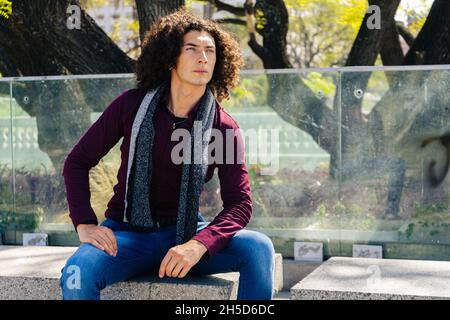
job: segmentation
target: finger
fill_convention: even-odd
[[[117,253],[118,249],[116,238],[112,230],[104,226],[105,234],[108,238],[112,244],[114,252]]]
[[[178,276],[185,265],[181,262],[179,262],[175,267],[172,272],[172,277],[178,277]]]
[[[179,262],[179,260],[172,256],[172,258],[169,262],[166,267],[166,274],[170,277],[172,277],[172,273],[175,268]]]
[[[166,267],[171,258],[171,254],[172,253],[168,252],[163,259],[160,266],[159,272],[159,276],[160,278],[164,277],[166,269]]]
[[[97,241],[95,239],[91,239],[88,243],[92,244],[93,245],[97,248],[103,251],[105,250],[103,246]]]
[[[185,264],[184,268],[183,268],[178,276],[178,278],[184,278],[189,271],[190,271],[191,267],[192,266],[186,265]]]
[[[110,243],[108,238],[101,232],[97,232],[93,235],[96,241],[97,240],[105,249],[108,254],[113,255],[112,244]]]
[[[107,253],[111,255],[113,255],[114,252],[112,248],[112,244],[104,233],[100,232],[99,231],[96,235],[96,239],[99,243],[105,247]]]
[[[100,228],[98,232],[98,233],[102,238],[108,244],[108,248],[110,249],[113,254],[115,250],[114,248],[114,244],[113,240],[111,240],[107,233],[107,230],[102,228]]]

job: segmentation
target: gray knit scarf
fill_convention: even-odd
[[[128,221],[129,225],[138,231],[149,232],[155,230],[156,221],[151,211],[150,192],[152,165],[152,153],[154,137],[153,115],[160,100],[168,89],[169,83],[165,82],[159,88],[149,91],[145,96],[139,108],[133,123],[130,142],[125,197],[125,210],[124,221]],[[179,204],[176,227],[176,244],[181,244],[191,239],[196,233],[200,193],[202,189],[208,165],[208,148],[215,111],[215,97],[208,86],[204,95],[201,100],[191,132],[191,151],[201,150],[201,154],[184,150],[183,156],[181,184],[179,199]],[[201,139],[194,139],[194,136],[199,138],[201,123]],[[190,164],[185,162],[190,159]]]

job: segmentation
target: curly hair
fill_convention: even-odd
[[[170,80],[170,73],[169,68],[176,66],[176,61],[181,52],[184,35],[190,31],[206,31],[214,38],[216,49],[216,62],[211,80],[208,84],[218,101],[229,98],[229,91],[239,84],[239,71],[245,65],[238,44],[231,35],[221,29],[217,23],[211,20],[199,18],[187,12],[183,6],[182,8],[166,16],[159,18],[150,28],[145,34],[140,55],[136,62],[135,71],[137,79],[137,86],[146,90],[154,89],[167,80]]]

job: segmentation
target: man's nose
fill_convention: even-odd
[[[209,62],[208,61],[208,59],[205,51],[203,50],[201,50],[200,57],[199,55],[198,62],[203,63]]]

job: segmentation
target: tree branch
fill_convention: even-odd
[[[380,53],[383,65],[388,66],[396,66],[401,65],[404,58],[403,52],[400,44],[398,31],[394,20],[393,19],[387,27],[383,38],[382,45]],[[398,82],[396,74],[390,72],[386,72],[385,74],[391,88],[396,86]]]
[[[0,48],[0,72],[2,76],[15,77],[20,76],[19,72],[12,62],[9,58],[7,53],[1,46]]]
[[[411,47],[415,39],[414,35],[400,22],[396,22],[396,25],[397,31],[400,35],[405,41],[408,45],[410,47]]]
[[[15,0],[13,13],[9,19],[0,19],[0,41],[2,53],[2,72],[4,76],[36,76],[74,74],[128,73],[133,71],[133,61],[112,41],[85,11],[81,10],[80,28],[68,29],[66,11],[69,5],[80,3],[74,0],[38,1]],[[56,169],[60,170],[67,152],[90,124],[90,114],[93,106],[102,106],[111,101],[112,96],[117,94],[117,89],[113,86],[104,86],[98,91],[98,80],[86,80],[84,81],[74,81],[16,82],[14,90],[14,98],[29,115],[36,117],[39,148],[47,153]],[[13,67],[4,67],[5,63]],[[24,102],[25,95],[29,99]]]
[[[416,126],[422,128],[424,123],[432,124],[449,122],[450,114],[443,109],[448,105],[449,97],[448,91],[445,86],[448,80],[445,72],[410,72],[401,74],[401,85],[391,88],[375,106],[372,110],[369,117],[379,118],[383,125],[381,133],[396,146],[401,148],[412,141],[416,141],[424,136],[417,137],[417,132],[411,132],[411,128]],[[450,27],[450,2],[446,0],[435,0],[426,21],[402,63],[403,65],[428,64],[448,64],[450,60],[450,36],[448,31]],[[433,103],[427,103],[427,97],[433,95]],[[406,107],[409,112],[404,112]]]
[[[241,17],[245,16],[245,11],[244,7],[237,7],[230,5],[218,0],[200,0],[198,1],[204,2],[208,2],[215,5],[218,11],[224,10],[233,14]]]
[[[386,28],[393,21],[395,13],[401,0],[369,0],[369,5],[377,5],[381,11],[381,29],[369,29],[367,24],[371,15],[366,13],[357,36],[354,42],[346,62],[346,66],[370,66],[374,65],[382,46],[382,42]],[[370,75],[370,73],[344,73],[342,76],[342,95],[343,125],[351,130],[352,124],[357,124],[355,120],[363,121],[361,107],[363,98],[359,98],[354,95],[355,90],[361,90],[365,92]]]
[[[249,34],[250,40],[249,38],[248,44],[249,46],[258,57],[263,61],[271,60],[270,59],[270,51],[259,44],[256,40],[255,33],[251,33]]]
[[[235,24],[244,26],[246,25],[246,21],[240,19],[232,18],[225,18],[223,19],[216,19],[215,21],[219,23],[226,24]]]

